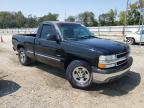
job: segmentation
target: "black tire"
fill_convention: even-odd
[[[23,49],[25,48],[20,48],[18,51],[18,55],[20,63],[25,66],[27,66],[31,64],[31,60],[28,56],[27,58],[26,51]]]
[[[126,42],[130,45],[134,45],[135,44],[135,40],[132,38],[127,38],[127,41]]]
[[[90,71],[92,71],[91,67],[87,62],[80,60],[75,60],[71,62],[68,66],[66,70],[66,75],[67,79],[74,88],[82,89],[86,89],[90,87],[92,83],[92,72]],[[74,76],[75,72],[74,74],[74,70],[80,68],[78,67],[82,67],[82,68],[87,70],[86,72],[85,70],[85,75],[83,75],[84,74],[80,74],[84,76],[83,77],[85,77],[86,76],[87,73],[87,77],[88,76],[90,77],[85,80],[88,80],[84,83],[79,83],[77,80],[79,79],[75,79]],[[78,74],[75,75],[80,76]],[[76,72],[77,73],[80,71]],[[88,73],[89,71],[89,75]],[[83,80],[85,79],[83,78]]]

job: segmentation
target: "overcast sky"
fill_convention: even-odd
[[[124,10],[126,6],[126,0],[0,0],[0,11],[22,11],[24,14],[26,16],[30,14],[34,15],[39,17],[40,16],[47,14],[48,12],[57,13],[60,15],[59,18],[59,20],[64,20],[65,16],[65,10],[66,12],[66,16],[72,15],[75,16],[79,13],[86,11],[92,11],[95,13],[96,17],[100,14],[106,12],[110,9],[115,9],[119,11],[122,10]],[[128,0],[132,2],[136,1],[138,0]]]

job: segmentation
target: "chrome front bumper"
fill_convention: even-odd
[[[108,70],[93,69],[93,82],[98,83],[107,83],[113,80],[121,77],[127,73],[128,73],[130,69],[133,62],[133,60],[131,56],[128,60],[128,61],[127,65],[116,69]]]

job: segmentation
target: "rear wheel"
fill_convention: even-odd
[[[127,38],[127,42],[130,46],[131,45],[135,44],[135,40],[132,38]]]
[[[26,51],[23,49],[25,48],[20,48],[18,51],[18,55],[20,63],[25,66],[27,66],[31,64],[31,60],[28,56],[27,58]]]
[[[76,60],[72,62],[71,62],[67,68],[66,72],[68,81],[70,82],[73,87],[81,89],[85,89],[90,87],[92,83],[92,77],[91,68],[87,62],[80,60]]]

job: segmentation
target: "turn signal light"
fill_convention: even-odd
[[[98,67],[103,69],[106,68],[106,64],[98,64]]]

